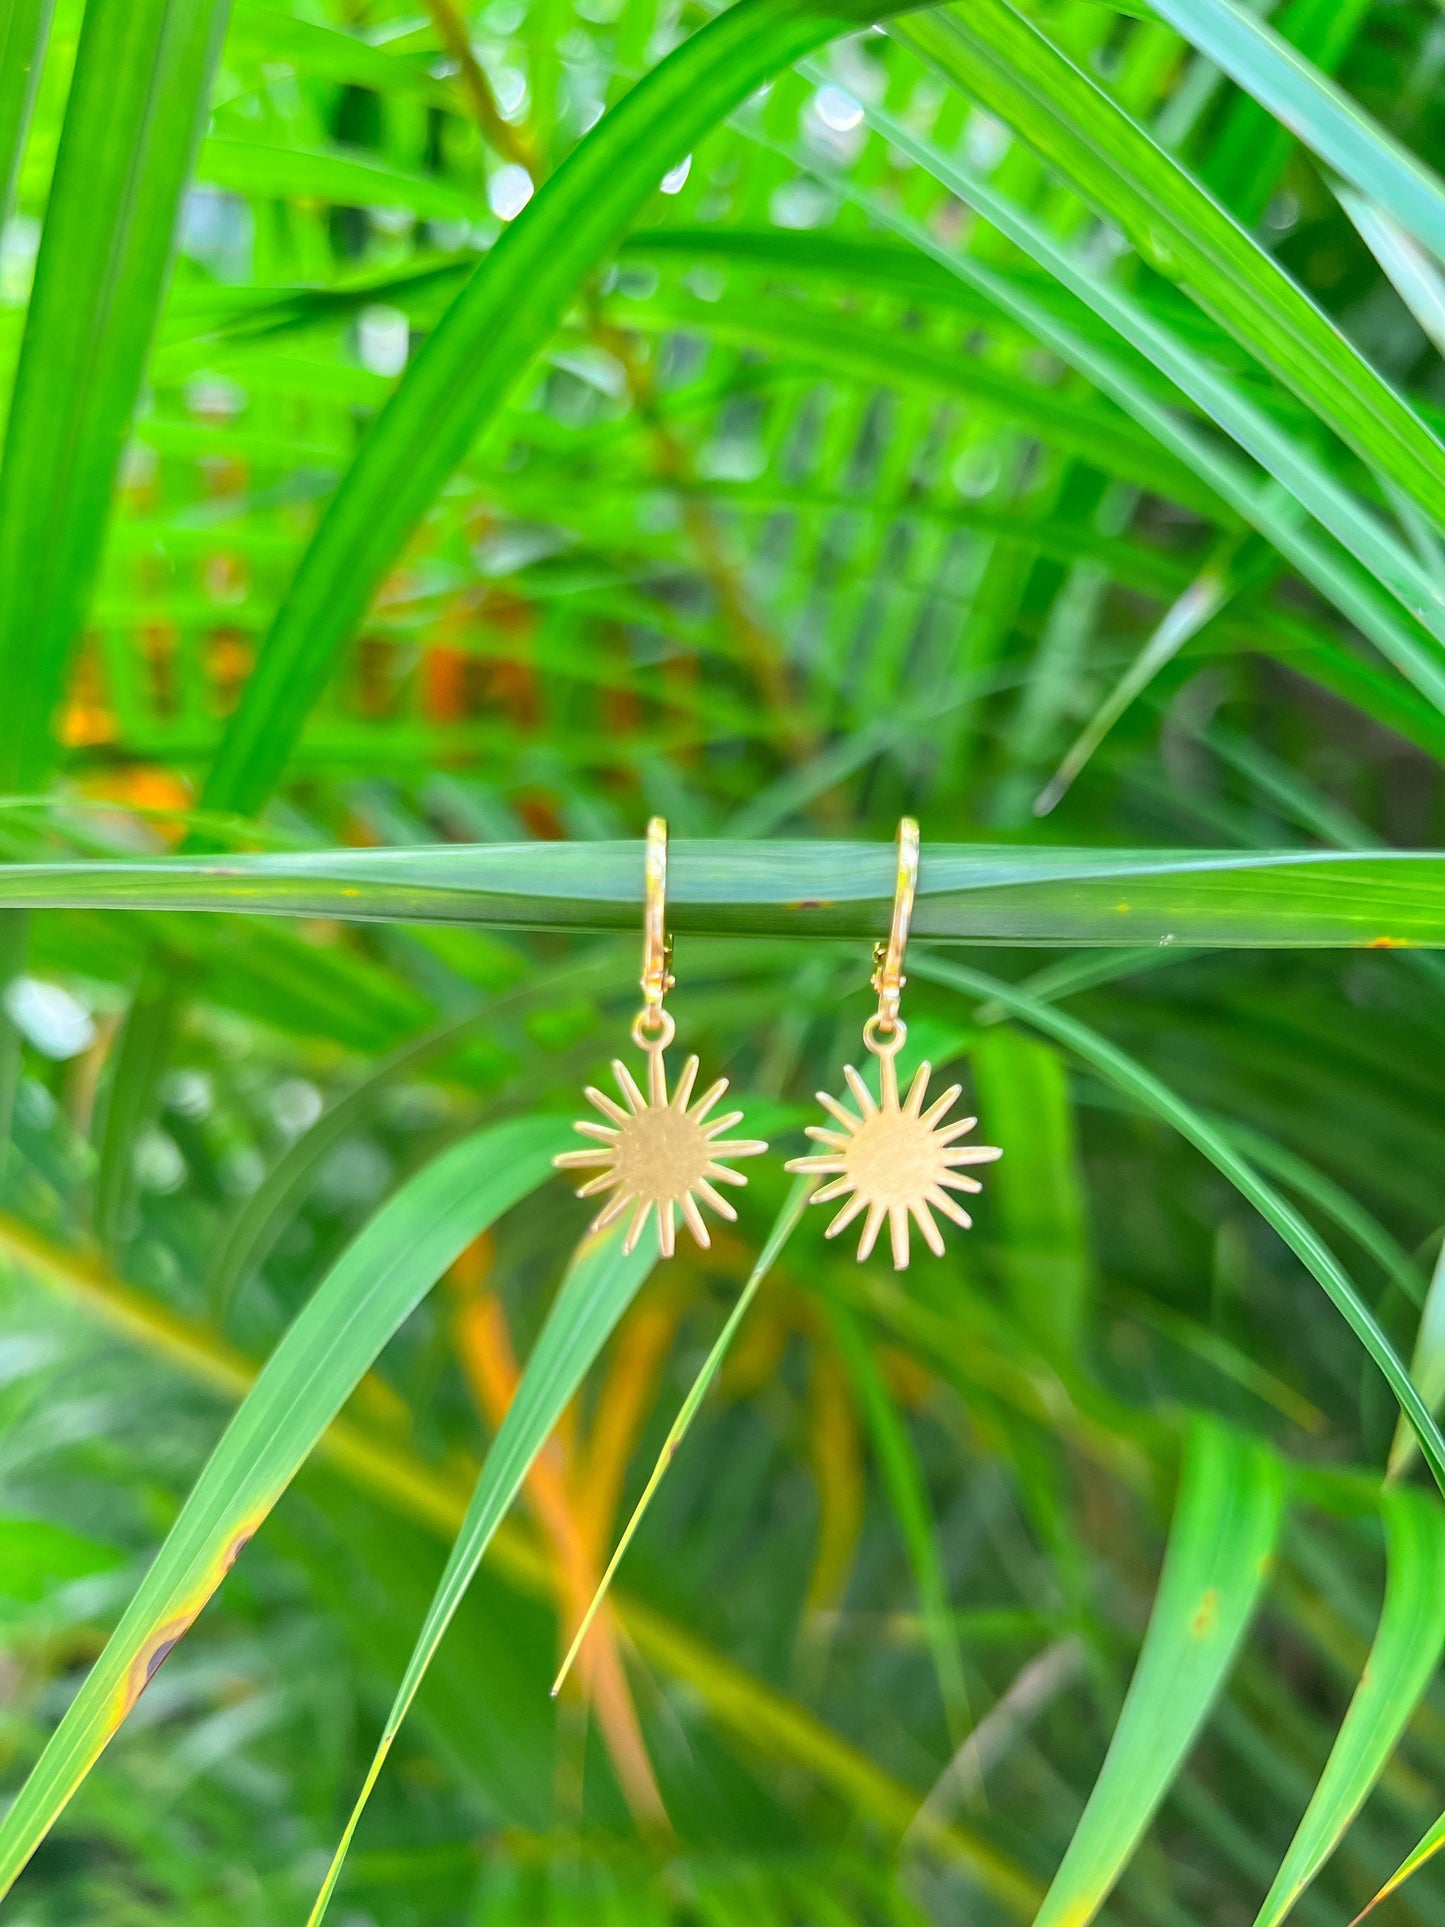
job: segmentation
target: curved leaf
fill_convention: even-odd
[[[1255,1927],[1277,1927],[1327,1860],[1384,1769],[1438,1665],[1445,1638],[1445,1517],[1436,1501],[1408,1490],[1393,1490],[1382,1501],[1387,1538],[1388,1574],[1384,1607],[1367,1665],[1314,1793],[1255,1922]]]
[[[441,487],[541,351],[588,275],[603,263],[665,173],[759,84],[814,47],[911,1],[744,0],[682,44],[603,118],[507,229],[431,334],[366,438],[305,555],[263,647],[203,791],[205,806],[254,813],[270,793],[336,656]]]
[[[443,1153],[390,1198],[329,1271],[283,1337],[216,1447],[137,1593],[0,1826],[0,1895],[9,1888],[177,1641],[182,1637],[390,1337],[443,1272],[478,1235],[550,1174],[552,1157],[568,1136],[559,1120],[527,1119],[482,1130]]]
[[[1260,1595],[1282,1517],[1283,1493],[1279,1464],[1267,1450],[1210,1422],[1198,1421],[1186,1443],[1179,1493],[1158,1592],[1143,1647],[1102,1769],[1034,1927],[1087,1927],[1122,1872],[1179,1769],[1225,1679]]]

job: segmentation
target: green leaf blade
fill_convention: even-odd
[[[1436,1502],[1424,1495],[1401,1488],[1387,1493],[1382,1503],[1387,1533],[1388,1579],[1383,1611],[1364,1675],[1352,1699],[1321,1778],[1255,1922],[1255,1927],[1278,1927],[1335,1848],[1384,1769],[1437,1667],[1445,1644],[1445,1516]]]
[[[1124,1870],[1222,1686],[1258,1601],[1283,1515],[1283,1488],[1279,1468],[1269,1452],[1211,1422],[1199,1421],[1189,1436],[1164,1568],[1141,1654],[1100,1776],[1038,1916],[1034,1927],[1087,1927]]]

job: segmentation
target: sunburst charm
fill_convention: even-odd
[[[743,1113],[735,1109],[709,1121],[709,1115],[728,1087],[728,1079],[719,1079],[688,1109],[700,1062],[696,1055],[687,1058],[674,1095],[669,1099],[662,1049],[633,1032],[648,1054],[648,1088],[646,1097],[623,1062],[614,1059],[612,1069],[626,1107],[592,1086],[584,1093],[606,1122],[578,1121],[576,1130],[597,1142],[595,1147],[557,1155],[554,1165],[565,1170],[598,1170],[577,1192],[583,1198],[613,1193],[591,1224],[594,1232],[614,1222],[631,1206],[633,1214],[624,1239],[623,1252],[633,1251],[654,1209],[657,1213],[659,1248],[664,1259],[674,1254],[678,1210],[699,1246],[706,1248],[711,1244],[699,1199],[727,1221],[737,1218],[734,1208],[715,1187],[719,1183],[743,1186],[747,1180],[720,1160],[759,1155],[769,1147],[762,1140],[722,1140],[722,1134],[741,1121]]]
[[[806,1134],[826,1148],[821,1153],[789,1160],[786,1170],[827,1178],[809,1202],[822,1203],[846,1197],[848,1201],[826,1229],[831,1239],[866,1211],[857,1255],[861,1262],[871,1254],[885,1216],[889,1222],[894,1268],[902,1271],[910,1262],[910,1217],[935,1255],[942,1256],[945,1242],[932,1214],[935,1210],[965,1229],[973,1220],[950,1193],[981,1191],[978,1180],[962,1174],[960,1167],[996,1161],[1002,1154],[998,1147],[957,1145],[978,1123],[971,1117],[943,1127],[943,1121],[961,1094],[962,1086],[952,1085],[925,1111],[923,1107],[931,1072],[929,1063],[921,1064],[902,1103],[894,1058],[897,1049],[871,1045],[879,1054],[881,1101],[877,1102],[853,1065],[845,1066],[846,1081],[859,1110],[857,1117],[827,1093],[818,1093],[819,1101],[840,1128],[808,1127]]]

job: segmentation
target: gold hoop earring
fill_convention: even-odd
[[[845,1078],[859,1116],[825,1092],[817,1098],[834,1123],[831,1127],[809,1126],[806,1134],[824,1147],[823,1152],[787,1161],[786,1170],[825,1178],[809,1203],[848,1199],[825,1233],[831,1239],[866,1211],[857,1254],[860,1261],[870,1256],[885,1216],[889,1222],[894,1269],[904,1270],[910,1262],[910,1218],[935,1256],[943,1256],[944,1240],[932,1212],[937,1211],[965,1229],[973,1220],[950,1193],[981,1191],[978,1181],[962,1174],[961,1167],[995,1161],[1002,1155],[998,1147],[954,1145],[977,1126],[971,1117],[945,1127],[942,1122],[962,1093],[956,1084],[923,1110],[932,1065],[922,1063],[901,1102],[895,1061],[908,1033],[899,1011],[905,979],[903,965],[917,886],[920,837],[916,820],[904,817],[897,832],[898,864],[890,936],[875,947],[872,983],[879,1005],[863,1026],[863,1043],[880,1061],[880,1097],[877,1102],[854,1066],[845,1066]]]
[[[653,817],[647,828],[644,878],[643,1007],[632,1024],[632,1042],[647,1056],[646,1095],[620,1059],[611,1068],[624,1101],[622,1105],[592,1086],[584,1094],[605,1121],[579,1120],[575,1129],[595,1143],[591,1148],[559,1154],[553,1162],[561,1170],[597,1170],[576,1193],[584,1198],[613,1193],[591,1223],[595,1233],[633,1209],[622,1247],[626,1254],[634,1250],[653,1211],[657,1212],[659,1253],[666,1259],[674,1255],[678,1211],[701,1248],[711,1244],[699,1201],[730,1222],[737,1212],[715,1187],[719,1183],[743,1186],[747,1180],[721,1160],[763,1154],[768,1144],[755,1140],[723,1141],[721,1135],[743,1119],[738,1109],[708,1121],[710,1113],[729,1086],[720,1078],[688,1109],[699,1066],[697,1055],[688,1057],[674,1093],[669,1099],[663,1053],[675,1037],[675,1022],[663,1005],[674,984],[671,939],[666,930],[668,835],[665,819]]]

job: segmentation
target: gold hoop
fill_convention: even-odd
[[[666,895],[668,852],[668,830],[665,818],[654,816],[647,825],[645,852],[644,944],[641,985],[645,1006],[637,1022],[643,1030],[655,1031],[662,1027],[664,997],[675,986],[672,971],[672,940],[666,931]]]
[[[920,840],[919,826],[915,818],[905,817],[900,820],[897,836],[897,870],[890,937],[874,946],[875,967],[871,981],[879,999],[877,1015],[873,1021],[878,1032],[886,1036],[898,1026],[901,991],[906,982],[903,966],[917,886]]]

